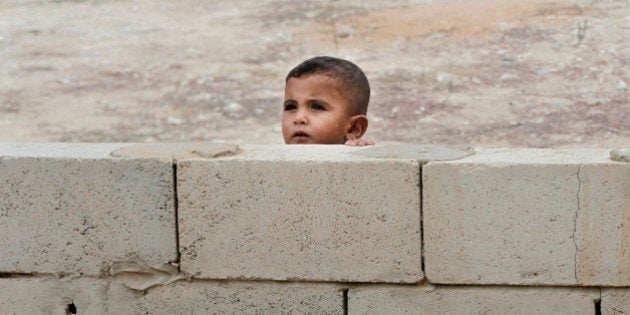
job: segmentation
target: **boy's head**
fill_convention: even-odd
[[[368,124],[366,116],[370,93],[369,83],[363,71],[357,65],[345,60],[326,56],[309,59],[303,62],[291,70],[288,74],[286,80],[283,110],[282,127],[285,143],[290,144],[302,143],[315,144],[342,144],[349,140],[358,139],[365,133]]]

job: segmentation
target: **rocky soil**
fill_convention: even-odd
[[[627,98],[630,81],[630,0],[548,1],[486,0],[474,1],[438,0],[364,1],[190,0],[178,1],[150,0],[36,1],[0,0],[0,141],[136,142],[209,141],[248,143],[282,143],[280,121],[284,76],[295,64],[314,55],[333,55],[351,60],[363,68],[371,82],[373,94],[369,112],[370,126],[366,137],[378,141],[470,145],[480,147],[598,147],[605,148],[630,147],[630,105]]]

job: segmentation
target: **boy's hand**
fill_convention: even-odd
[[[364,146],[373,145],[375,144],[374,141],[365,140],[359,139],[350,139],[345,142],[345,145],[352,146]]]

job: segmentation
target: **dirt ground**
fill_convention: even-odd
[[[245,143],[281,143],[280,118],[285,74],[298,62],[316,55],[331,55],[349,59],[364,68],[372,87],[367,138],[382,142],[396,142],[470,145],[478,147],[548,147],[557,148],[596,147],[607,148],[630,147],[630,105],[627,98],[630,81],[630,0],[550,1],[463,0],[337,1],[218,0],[214,1],[117,0],[69,1],[0,0],[0,141],[133,142],[210,141]]]

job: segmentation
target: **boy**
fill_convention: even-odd
[[[288,74],[286,80],[282,122],[282,132],[286,144],[343,144],[355,146],[373,145],[374,142],[360,139],[366,132],[368,125],[368,120],[366,116],[370,93],[369,83],[363,71],[357,66],[349,61],[332,57],[322,56],[306,60],[291,70]]]

